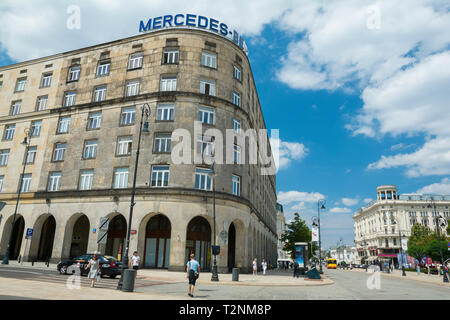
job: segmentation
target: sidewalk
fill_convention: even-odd
[[[402,270],[399,270],[395,269],[394,271],[388,274],[388,273],[383,272],[380,274],[386,277],[392,277],[410,280],[418,281],[446,286],[450,287],[450,283],[444,283],[443,281],[443,277],[439,275],[430,275],[422,273],[419,275],[415,272],[411,272],[407,271],[406,276],[402,276]],[[347,272],[365,272],[365,270],[364,269],[342,270],[337,269],[338,271]],[[368,274],[372,271],[368,270]]]
[[[329,285],[335,283],[322,274],[322,279],[293,278],[292,272],[288,273],[275,270],[269,270],[266,275],[260,273],[256,276],[249,274],[239,274],[239,281],[232,281],[232,274],[218,274],[219,282],[211,281],[212,272],[201,272],[198,280],[197,281],[198,284],[221,285],[248,286],[314,286]],[[183,282],[187,283],[186,272],[176,272],[164,270],[152,269],[144,269],[138,271],[138,276],[150,280],[163,281],[176,283]]]
[[[267,275],[263,275],[260,271],[256,277],[251,274],[240,274],[238,282],[232,280],[232,274],[219,274],[219,282],[215,282],[211,281],[212,272],[202,272],[197,282],[199,284],[255,286],[314,286],[329,285],[335,283],[324,275],[321,275],[322,279],[318,280],[314,279],[298,278],[293,278],[292,271],[288,272],[275,270],[268,270]],[[172,283],[187,282],[186,276],[186,272],[176,272],[163,269],[142,269],[138,271],[138,277],[142,279],[167,282]],[[30,262],[25,262],[21,265],[15,261],[10,261],[9,267],[20,267],[33,269],[52,270],[56,271],[56,264],[49,264],[48,268],[44,262],[35,263],[32,267]]]

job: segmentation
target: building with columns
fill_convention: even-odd
[[[144,268],[164,268],[177,271],[184,270],[188,255],[195,252],[203,270],[211,268],[211,246],[214,242],[213,197],[210,165],[205,162],[175,164],[170,154],[177,144],[170,134],[181,127],[193,138],[187,144],[190,155],[207,153],[222,148],[206,130],[217,129],[225,135],[226,128],[234,132],[233,163],[215,165],[216,240],[221,249],[217,259],[219,272],[229,272],[233,266],[241,268],[241,272],[250,272],[253,258],[264,259],[275,265],[277,260],[277,235],[276,182],[275,175],[261,175],[261,164],[249,164],[245,136],[243,146],[238,138],[248,129],[266,129],[256,88],[247,54],[231,40],[218,34],[192,28],[177,27],[162,29],[119,40],[6,66],[0,68],[0,200],[8,203],[1,212],[0,229],[0,255],[4,254],[12,230],[10,258],[53,262],[95,251],[118,257],[123,253],[127,229],[142,106],[147,103],[151,112],[148,121],[149,133],[142,133],[129,254],[137,249]],[[97,244],[99,223],[102,216],[109,219],[106,244]],[[16,220],[11,226],[19,187],[22,192]],[[22,145],[27,127],[32,130],[30,148]],[[195,136],[194,121],[200,121],[204,129]],[[33,235],[26,245],[25,233],[28,228],[33,228]],[[26,170],[21,184],[21,171],[26,161]]]
[[[444,195],[399,194],[396,185],[385,185],[377,187],[377,198],[360,209],[353,216],[354,223],[355,243],[357,251],[356,263],[362,263],[362,260],[370,263],[375,260],[386,259],[390,259],[398,266],[398,254],[402,254],[401,243],[400,238],[407,240],[411,234],[411,229],[416,223],[420,223],[427,227],[432,231],[436,231],[436,219],[442,218],[448,220],[450,219],[450,195]],[[446,229],[441,227],[440,232],[446,234]]]

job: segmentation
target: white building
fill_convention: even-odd
[[[411,229],[414,224],[419,223],[423,224],[432,231],[436,231],[436,220],[440,217],[450,220],[450,196],[436,195],[403,194],[399,195],[397,191],[397,187],[393,185],[377,186],[377,198],[360,209],[353,215],[354,223],[355,243],[357,250],[357,263],[361,263],[362,259],[369,263],[375,260],[386,259],[390,259],[398,266],[398,254],[402,253],[400,238],[404,239],[408,239],[411,233]],[[441,232],[446,234],[445,228],[441,228]]]
[[[353,264],[357,263],[357,254],[356,247],[344,246],[340,246],[338,247],[331,247],[330,250],[330,254],[331,258],[336,259],[338,264],[339,264],[343,261],[347,264]]]
[[[285,242],[281,241],[281,236],[285,233],[286,229],[286,221],[283,210],[283,206],[281,204],[277,203],[277,234],[278,238],[277,247],[278,257],[278,261],[288,261],[285,259],[290,259],[290,258],[287,254],[287,252],[283,250]]]

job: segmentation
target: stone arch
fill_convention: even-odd
[[[143,267],[154,268],[169,268],[170,252],[170,247],[172,228],[172,223],[168,216],[162,213],[156,212],[145,215],[139,224],[138,239],[138,252],[141,252]]]
[[[10,233],[13,232],[12,239],[11,237],[11,242],[9,254],[9,260],[17,260],[21,250],[22,244],[24,238],[25,220],[23,216],[19,214],[17,214],[15,219],[14,226],[12,226],[13,215],[10,216],[4,223],[2,235],[0,248],[1,248],[0,254],[3,256],[5,254],[9,241]]]
[[[104,254],[107,255],[116,257],[121,262],[125,248],[125,244],[127,232],[127,221],[121,213],[115,212],[107,215],[109,219],[107,240],[104,246]]]
[[[211,246],[213,243],[213,227],[209,220],[207,216],[201,215],[197,215],[191,219],[187,225],[186,230],[186,240],[185,259],[186,263],[190,254],[195,253],[197,261],[199,261],[201,269],[206,271],[211,269],[211,263],[212,259]]]
[[[52,214],[48,213],[44,213],[39,216],[35,221],[33,227],[33,236],[30,245],[29,260],[44,261],[51,258],[52,254],[55,235],[56,229],[56,219]]]
[[[86,214],[80,212],[74,214],[66,221],[65,226],[63,238],[63,243],[61,255],[61,259],[66,259],[75,257],[79,255],[87,253],[89,241],[89,233],[91,222]]]
[[[245,227],[243,222],[239,218],[232,221],[229,227],[228,233],[229,237],[228,242],[229,247],[228,250],[228,255],[230,255],[230,241],[230,228],[233,227],[234,229],[234,267],[242,268],[245,264]],[[231,267],[230,263],[228,265],[229,269]]]

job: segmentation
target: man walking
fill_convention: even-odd
[[[140,262],[140,258],[137,253],[137,251],[135,251],[134,250],[133,255],[131,258],[131,266],[135,271],[135,279],[137,278],[137,274],[139,267]]]
[[[261,264],[263,272],[263,275],[266,275],[267,265],[267,261],[266,263],[265,259],[262,259],[262,263]]]
[[[187,264],[187,278],[189,279],[188,290],[188,294],[191,298],[195,296],[193,295],[196,281],[198,279],[200,271],[200,267],[199,263],[195,260],[195,256],[193,252],[190,256],[190,260]]]

